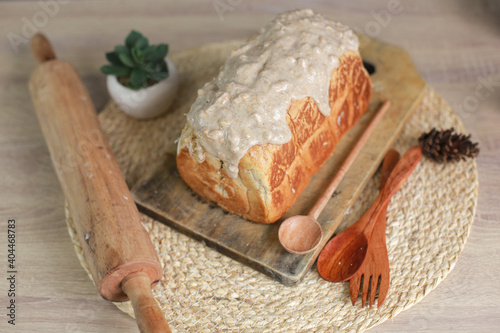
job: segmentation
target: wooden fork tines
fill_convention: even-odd
[[[382,305],[386,297],[389,288],[390,278],[388,255],[386,243],[386,223],[387,207],[385,207],[375,224],[370,242],[365,259],[362,265],[355,275],[350,280],[349,285],[352,304],[355,305],[360,290],[362,290],[362,307],[364,307],[369,293],[371,298],[369,304],[372,308],[378,288],[378,308]],[[392,170],[399,160],[400,156],[395,150],[390,150],[386,155],[383,163],[381,172],[382,174],[380,187],[382,189]]]

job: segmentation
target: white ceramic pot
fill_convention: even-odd
[[[124,112],[133,117],[139,119],[146,119],[158,116],[166,112],[175,98],[179,84],[178,73],[174,65],[167,56],[166,60],[169,72],[169,77],[149,87],[138,90],[133,90],[119,83],[116,76],[112,75],[107,75],[107,88],[111,97]]]

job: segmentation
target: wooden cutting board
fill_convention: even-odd
[[[373,66],[376,71],[371,75],[374,92],[369,109],[357,124],[344,137],[335,150],[334,154],[314,177],[309,185],[286,215],[274,225],[255,224],[228,212],[194,193],[179,176],[175,165],[176,141],[185,123],[185,116],[196,97],[198,89],[215,75],[231,50],[238,46],[242,41],[234,41],[208,45],[176,54],[172,58],[179,71],[181,83],[179,95],[168,114],[152,120],[142,121],[129,118],[111,102],[99,116],[136,202],[142,212],[200,241],[228,256],[252,267],[285,284],[295,285],[303,278],[314,262],[322,248],[334,233],[344,216],[378,168],[385,153],[393,144],[421,98],[425,83],[416,70],[408,54],[400,48],[360,36],[360,50],[363,60]],[[334,174],[382,101],[392,99],[392,106],[349,171],[319,218],[325,237],[316,252],[305,255],[290,254],[281,247],[277,236],[280,222],[289,216],[307,213]]]

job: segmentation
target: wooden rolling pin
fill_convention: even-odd
[[[152,294],[151,290],[159,281],[164,273],[148,234],[142,223],[139,213],[107,141],[88,93],[76,71],[69,63],[57,60],[50,44],[43,35],[39,34],[31,39],[31,48],[38,65],[31,77],[29,86],[35,108],[57,175],[62,187],[74,221],[79,240],[92,275],[99,292],[105,299],[116,302],[131,300],[140,332],[170,332],[167,322]]]

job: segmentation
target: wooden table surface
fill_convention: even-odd
[[[477,214],[468,243],[455,268],[441,284],[417,305],[375,328],[371,332],[490,332],[499,330],[500,322],[500,129],[500,3],[496,1],[453,1],[369,0],[352,2],[342,1],[262,1],[240,0],[138,1],[68,1],[44,0],[40,1],[0,1],[0,215],[2,223],[0,229],[0,315],[0,332],[138,332],[134,320],[100,297],[78,261],[66,229],[62,192],[58,182],[30,100],[27,83],[30,74],[35,67],[26,42],[36,29],[50,36],[59,57],[73,64],[84,79],[97,109],[101,109],[109,98],[105,88],[105,79],[98,69],[104,62],[104,53],[121,41],[131,28],[141,31],[153,42],[169,42],[172,53],[207,43],[245,37],[254,33],[277,13],[301,7],[310,7],[373,37],[402,46],[411,54],[421,74],[455,109],[476,141],[480,142],[481,153],[478,159],[480,186]],[[8,289],[7,272],[7,222],[10,218],[16,221],[16,326],[7,324]]]

